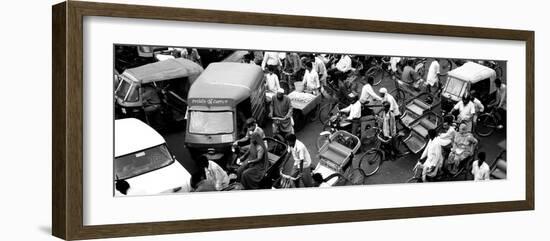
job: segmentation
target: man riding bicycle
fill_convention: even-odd
[[[372,102],[375,100],[382,101],[383,99],[379,96],[377,95],[373,89],[372,85],[374,81],[374,77],[370,76],[367,78],[367,82],[368,83],[363,86],[359,100],[362,104],[367,104]],[[369,115],[373,115],[373,111],[369,108],[365,108],[362,112],[363,116]]]
[[[502,83],[501,79],[496,79],[494,83],[497,89],[496,92],[496,97],[494,101],[487,106],[490,108],[497,108],[496,112],[499,116],[500,115],[498,119],[502,121],[503,122],[498,124],[501,129],[502,127],[505,123],[506,119],[506,106],[507,90],[506,85]]]
[[[341,113],[347,113],[347,117],[346,120],[352,123],[352,126],[351,133],[356,136],[361,137],[361,113],[362,105],[357,96],[353,96],[352,99],[352,104],[351,104],[345,108],[340,110]]]

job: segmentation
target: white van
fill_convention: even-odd
[[[163,137],[151,127],[139,120],[134,118],[123,119],[115,120],[115,143],[114,176],[115,196],[136,195],[148,195],[164,193],[170,193],[189,192],[191,175],[175,158],[169,150]]]

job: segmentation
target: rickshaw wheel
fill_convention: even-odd
[[[384,72],[383,69],[378,66],[373,66],[366,71],[366,75],[368,76],[372,76],[374,79],[373,85],[375,86],[380,84],[382,81],[384,76]]]
[[[365,176],[370,176],[376,173],[379,169],[380,165],[383,160],[384,156],[382,150],[378,149],[371,149],[367,151],[366,151],[361,158],[359,164],[359,168],[360,168],[365,172]]]
[[[476,122],[475,128],[475,132],[480,136],[485,137],[489,136],[493,133],[495,129],[494,129],[497,125],[496,119],[491,115],[486,113],[478,117],[477,124]]]
[[[399,106],[401,106],[405,103],[406,95],[404,91],[400,89],[397,88],[393,90],[390,93],[396,100]]]
[[[321,124],[324,125],[328,122],[329,118],[330,120],[331,112],[333,111],[334,107],[332,104],[328,103],[326,104],[321,106],[318,111],[318,118]]]

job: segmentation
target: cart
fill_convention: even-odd
[[[302,92],[295,90],[288,95],[291,101],[291,105],[293,109],[293,117],[295,121],[295,129],[301,129],[308,119],[308,116],[312,113],[314,113],[314,111],[319,105],[321,101],[321,95],[315,95],[307,93]]]
[[[324,177],[328,177],[337,173],[343,175],[347,168],[350,166],[354,156],[360,148],[361,144],[359,138],[346,131],[335,131],[319,149],[319,162],[313,172],[314,173],[319,173]],[[328,181],[328,185],[333,186],[338,180],[338,178],[333,178]]]

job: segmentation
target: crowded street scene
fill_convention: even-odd
[[[409,183],[506,180],[506,62],[497,60],[457,59],[447,57],[383,56],[379,55],[272,51],[130,45],[114,45],[113,87],[115,130],[115,147],[113,182],[115,196],[144,195],[214,191],[223,191],[390,184],[423,185]]]

